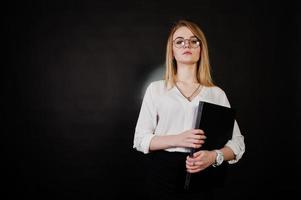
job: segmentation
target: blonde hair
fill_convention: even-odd
[[[173,35],[178,28],[182,27],[186,27],[199,39],[201,44],[200,47],[201,49],[200,58],[197,64],[196,76],[198,83],[199,83],[205,86],[214,86],[211,76],[209,59],[207,42],[204,34],[200,28],[194,23],[186,20],[180,20],[172,27],[168,38],[166,50],[166,62],[165,83],[167,88],[170,88],[174,86],[176,82],[177,67],[175,59],[173,53]]]

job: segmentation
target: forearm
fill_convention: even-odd
[[[174,141],[174,139],[175,135],[165,135],[163,136],[154,136],[151,141],[150,143],[149,150],[152,151],[165,149],[174,147],[176,146],[173,141]]]
[[[235,155],[231,148],[226,146],[220,149],[223,153],[224,155],[224,160],[226,161],[235,159]]]
[[[204,132],[202,130],[198,129],[191,129],[175,135],[173,134],[169,135],[169,134],[163,136],[159,136],[157,135],[153,137],[152,138],[150,142],[149,149],[151,151],[164,149],[176,147],[191,148],[200,148],[203,143],[206,136],[204,136]]]

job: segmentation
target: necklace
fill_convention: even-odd
[[[200,83],[197,88],[194,90],[190,96],[186,96],[178,86],[177,83],[175,84],[177,88],[184,97],[185,97],[190,103],[194,95],[199,89],[201,85]]]

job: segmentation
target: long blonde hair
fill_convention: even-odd
[[[177,67],[175,57],[174,59],[173,50],[173,35],[178,28],[182,27],[186,27],[199,39],[201,44],[200,48],[201,48],[200,58],[197,64],[196,76],[198,83],[202,84],[202,85],[210,87],[210,86],[214,86],[211,76],[209,59],[207,42],[204,34],[200,28],[194,23],[186,20],[180,20],[172,27],[168,38],[166,50],[166,64],[165,81],[166,87],[170,88],[174,86],[176,82]]]

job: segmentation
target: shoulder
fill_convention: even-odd
[[[205,87],[206,92],[205,93],[205,99],[210,102],[218,104],[227,106],[229,105],[225,91],[221,88],[217,86],[214,86],[210,87]]]
[[[163,80],[156,80],[158,81],[153,81],[149,84],[150,86],[159,88],[164,87],[165,83],[165,81]]]
[[[214,96],[223,96],[225,95],[225,91],[221,88],[218,86],[212,86],[210,87],[206,87],[207,93]]]
[[[144,97],[146,99],[151,99],[153,101],[157,101],[165,92],[166,91],[165,86],[165,81],[163,80],[159,80],[157,81],[153,81],[147,84],[147,85]]]
[[[164,92],[166,88],[165,85],[165,81],[163,80],[157,80],[159,81],[154,81],[149,84],[148,86],[148,90],[149,90],[153,93],[160,93]]]

